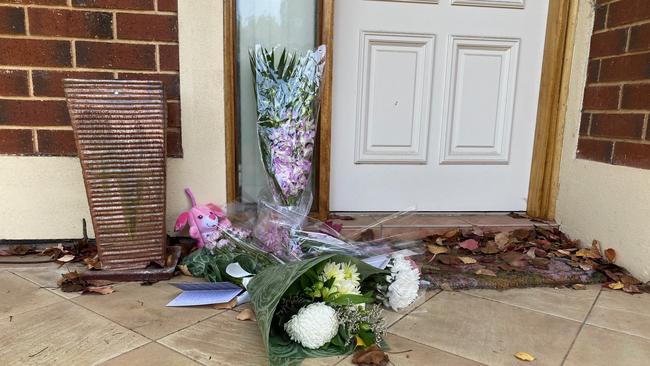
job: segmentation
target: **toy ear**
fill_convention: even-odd
[[[199,229],[195,226],[193,224],[190,228],[189,232],[190,236],[191,237],[195,239],[199,239],[201,236]]]
[[[209,203],[205,205],[219,217],[224,217],[225,215],[220,207],[212,203]]]
[[[178,232],[179,231],[181,230],[187,225],[189,216],[190,216],[190,212],[186,211],[181,214],[177,219],[177,220],[175,224],[174,231]]]

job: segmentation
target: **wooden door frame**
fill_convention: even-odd
[[[319,162],[316,171],[316,194],[317,200],[314,205],[317,210],[315,214],[321,219],[325,219],[329,212],[330,162],[331,112],[332,54],[334,0],[317,0],[317,6],[318,42],[327,46],[326,61],[322,84],[318,139],[316,146],[315,159]],[[224,0],[223,16],[224,38],[224,94],[226,154],[226,189],[228,203],[239,200],[238,194],[237,153],[237,105],[236,38],[236,0]]]
[[[559,172],[566,105],[573,50],[578,0],[549,0],[549,7],[540,88],[534,145],[530,176],[527,212],[531,216],[554,219],[559,179]],[[327,56],[321,100],[318,151],[317,198],[318,216],[322,219],[326,218],[329,212],[332,89],[333,34],[334,30],[334,0],[318,0],[319,36],[321,42],[327,46]],[[228,202],[237,200],[237,149],[236,110],[237,106],[236,69],[236,13],[235,0],[224,0],[224,84],[226,155],[226,185]]]

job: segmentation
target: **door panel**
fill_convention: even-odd
[[[468,0],[410,1],[347,0],[336,2],[335,15],[330,208],[337,211],[392,211],[414,206],[423,211],[501,211],[525,209],[532,154],[543,50],[548,0]]]

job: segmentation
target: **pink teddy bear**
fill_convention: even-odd
[[[231,223],[227,218],[223,211],[217,205],[210,203],[203,205],[197,205],[195,198],[190,189],[186,187],[185,192],[191,200],[192,206],[189,210],[182,213],[178,218],[175,224],[175,232],[181,231],[186,225],[190,226],[189,232],[190,236],[196,240],[198,249],[206,246],[210,249],[217,247],[221,247],[228,242],[221,238],[221,234],[224,229],[231,227]]]

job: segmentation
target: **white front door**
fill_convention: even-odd
[[[526,208],[544,43],[548,0],[337,0],[335,4],[330,209],[334,211],[394,211],[413,206],[422,211],[497,211],[522,210]]]

